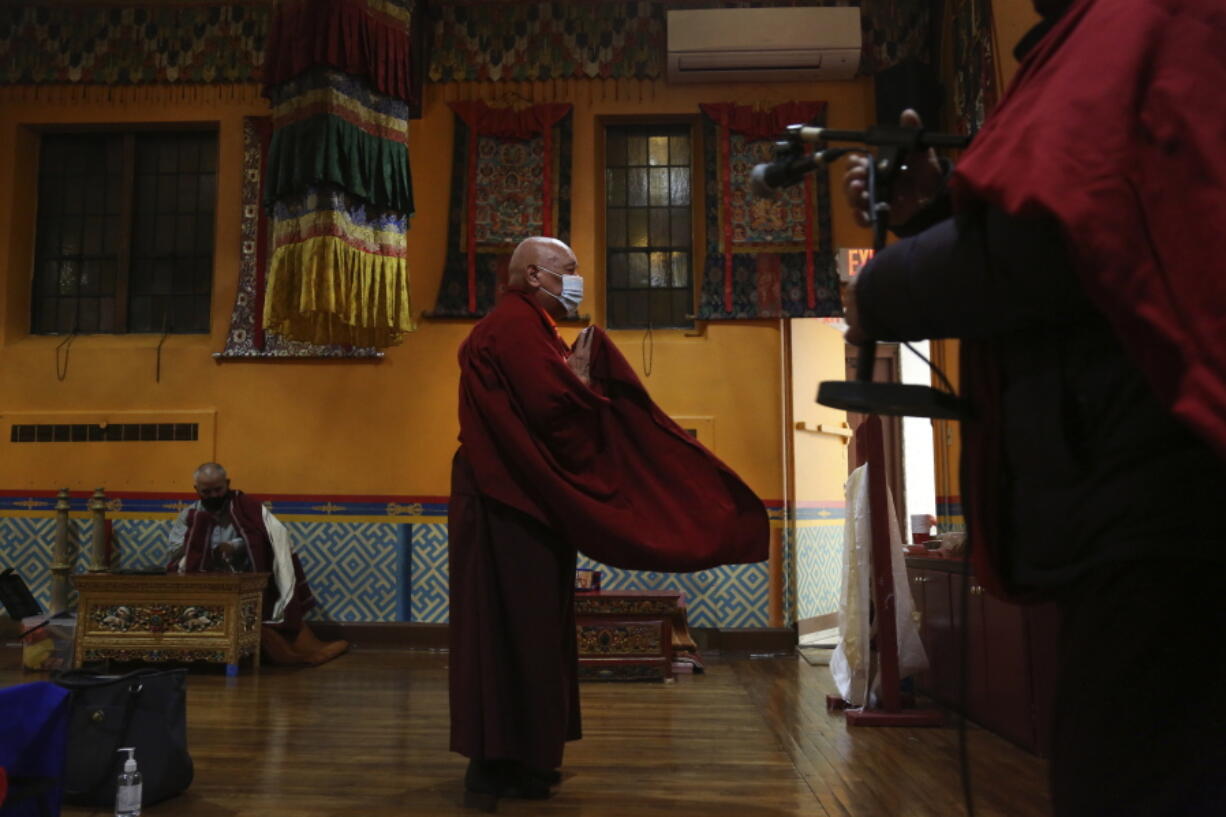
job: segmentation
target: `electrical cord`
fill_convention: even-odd
[[[654,365],[654,333],[650,321],[642,340],[642,354],[644,377],[650,377],[652,373]]]
[[[63,382],[66,378],[68,371],[70,350],[72,343],[76,336],[75,330],[56,346],[56,373],[58,381]],[[61,349],[62,351],[62,361],[61,358]]]
[[[155,382],[160,384],[160,379],[162,355],[162,348],[170,332],[169,320],[168,314],[164,312],[163,319],[163,330],[161,338],[156,349]]]
[[[958,726],[959,764],[965,810],[968,817],[975,817],[971,773],[969,761],[967,723],[966,715],[968,699],[969,675],[969,593],[971,573],[969,557],[970,549],[970,542],[964,539],[962,585],[960,607],[961,607],[959,665],[959,703]]]

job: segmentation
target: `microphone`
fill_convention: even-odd
[[[788,129],[789,136],[795,140],[808,143],[823,142],[848,142],[881,147],[895,146],[908,150],[923,148],[964,148],[970,143],[970,137],[936,132],[904,126],[875,125],[865,130],[841,130],[824,127],[801,125],[790,125]]]
[[[896,149],[905,153],[928,148],[963,148],[970,142],[969,137],[928,131],[918,128],[875,125],[866,130],[840,130],[810,125],[794,124],[787,127],[787,138],[776,143],[773,161],[757,165],[751,171],[751,191],[755,196],[773,198],[778,190],[801,182],[805,174],[816,170],[821,162],[831,162],[854,150],[853,148],[829,148],[810,154],[804,152],[804,143],[855,143],[885,149]]]
[[[819,165],[820,154],[796,156],[790,155],[777,157],[773,162],[755,165],[751,173],[750,180],[751,192],[757,197],[773,198],[777,196],[779,190],[802,182],[806,174],[816,169]]]

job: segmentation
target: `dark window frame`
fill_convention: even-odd
[[[700,243],[702,187],[701,135],[697,117],[686,115],[598,116],[601,149],[598,176],[606,328],[613,330],[660,329],[692,330],[695,325],[694,313],[702,251]],[[616,142],[609,137],[619,134],[685,136],[689,150],[688,163],[674,162],[671,155],[664,163],[652,163],[649,143],[644,157],[618,156]],[[676,204],[672,199],[671,178],[668,203],[652,203],[650,184],[651,168],[685,168],[688,173],[688,204]],[[648,178],[645,203],[631,204],[630,169],[647,170]],[[652,253],[665,253],[655,266],[668,262],[670,280],[668,287],[653,284]],[[658,224],[667,224],[667,231],[656,225],[655,233],[668,232],[667,244],[653,241],[653,211],[668,210],[667,218],[660,218]],[[645,223],[646,244],[635,244],[630,212],[641,211],[634,219]],[[645,271],[631,272],[631,254],[644,255]],[[684,263],[685,282],[679,285],[672,271],[673,263]],[[626,179],[624,195],[617,191],[616,171],[623,171]],[[684,209],[689,224],[674,225],[675,213]],[[688,243],[676,241],[678,229]],[[683,254],[688,261],[677,261],[676,254]],[[667,319],[656,319],[667,311]],[[625,214],[623,224],[619,212]]]
[[[34,216],[34,244],[29,309],[31,335],[110,334],[208,334],[211,330],[220,147],[219,122],[140,123],[34,127],[39,146],[35,172],[38,200]],[[102,167],[88,165],[91,151],[106,164]],[[74,141],[86,158],[73,157]]]

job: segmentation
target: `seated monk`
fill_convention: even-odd
[[[347,652],[349,645],[346,641],[324,642],[317,638],[302,617],[316,602],[308,586],[298,556],[292,552],[286,527],[257,500],[239,491],[232,490],[225,469],[217,463],[205,463],[196,470],[193,483],[200,500],[181,512],[171,528],[169,542],[174,551],[167,567],[167,572],[267,572],[272,574],[264,598],[261,645],[265,654],[273,663],[291,665],[319,665]]]

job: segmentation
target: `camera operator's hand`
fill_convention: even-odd
[[[924,153],[908,157],[907,163],[895,179],[889,222],[891,226],[904,224],[941,192],[943,184],[943,171],[935,153],[931,148]],[[872,157],[864,155],[853,155],[848,160],[848,167],[843,180],[844,193],[854,212],[856,222],[863,227],[870,226],[867,186],[869,162],[873,161]],[[905,127],[918,128],[923,126],[917,111],[907,108],[900,116],[900,124]]]
[[[856,292],[856,280],[854,277],[843,290],[844,320],[848,327],[844,335],[845,342],[859,346],[870,340],[861,327],[858,311]]]

